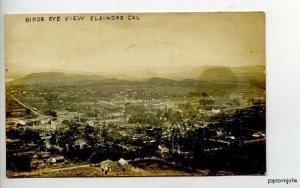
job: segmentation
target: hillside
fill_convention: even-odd
[[[146,78],[141,80],[136,77],[138,75],[129,75],[127,72],[123,74],[97,74],[81,73],[49,72],[35,73],[29,74],[8,83],[11,84],[41,84],[72,84],[76,82],[86,83],[87,82],[97,83],[116,84],[127,84],[134,85],[138,84],[157,85],[165,86],[163,85],[176,86],[191,86],[196,87],[200,85],[215,84],[223,84],[241,82],[247,82],[257,84],[265,84],[265,66],[230,67],[214,66],[204,66],[201,68],[196,68],[193,70],[189,70],[183,74],[183,70],[179,69],[177,71],[177,75],[175,69],[171,69],[173,70],[172,76],[169,74],[159,76],[155,76],[158,74],[150,75]]]
[[[207,81],[207,82],[220,83],[236,83],[237,81],[237,79],[235,75],[230,68],[226,67],[215,67],[213,68],[209,68],[202,72],[200,76],[200,80]]]
[[[171,79],[167,79],[158,77],[154,77],[146,81],[146,83],[151,84],[163,84],[172,85],[177,83],[177,81]]]
[[[68,84],[76,82],[92,81],[96,81],[105,79],[104,77],[96,75],[92,75],[74,74],[70,74],[58,72],[46,72],[44,73],[33,73],[25,76],[19,79],[14,80],[12,83],[13,84],[37,84],[41,83],[46,84]]]

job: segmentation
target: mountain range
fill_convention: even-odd
[[[118,82],[119,83],[136,84],[141,82],[145,84],[180,85],[195,85],[199,84],[199,81],[208,82],[212,82],[221,83],[225,81],[230,82],[249,80],[257,82],[265,82],[265,72],[264,66],[236,67],[231,68],[219,66],[209,66],[195,69],[181,69],[177,70],[173,69],[169,71],[159,71],[147,70],[140,70],[139,75],[136,75],[130,72],[122,73],[109,74],[105,73],[83,73],[49,72],[32,73],[19,78],[9,82],[9,83],[14,84],[37,84],[41,83],[48,84],[68,84],[78,82],[91,82],[114,83]],[[143,74],[143,78],[139,76]],[[163,72],[166,74],[161,74]]]

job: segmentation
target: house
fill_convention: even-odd
[[[127,134],[126,131],[120,130],[122,131],[118,131],[120,135],[124,137],[128,135]]]
[[[128,163],[125,159],[121,158],[120,158],[118,162],[120,166],[124,167],[128,165]]]
[[[40,121],[41,124],[44,125],[50,123],[51,119],[47,117],[46,118],[42,118]]]
[[[50,157],[49,160],[49,162],[53,164],[56,163],[61,163],[65,161],[64,158],[64,156],[53,156],[55,157]]]
[[[26,126],[26,122],[24,120],[20,120],[16,123],[16,127],[21,127]]]
[[[47,161],[47,159],[51,158],[50,157],[50,153],[48,152],[41,152],[39,156],[39,158],[44,159],[42,160]]]
[[[40,134],[41,138],[41,140],[47,141],[45,140],[49,140],[53,137],[50,135],[44,135]]]
[[[261,132],[255,132],[257,133],[253,133],[252,136],[252,137],[259,138],[265,138],[265,134]]]
[[[164,146],[158,145],[158,149],[159,149],[161,153],[169,153],[169,148],[168,148]]]
[[[82,149],[87,146],[87,142],[85,140],[81,139],[77,139],[74,143],[73,147],[79,147],[77,148]]]
[[[87,124],[90,126],[94,127],[95,125],[95,123],[94,122],[90,120],[91,121],[87,121]]]
[[[105,173],[106,174],[110,172],[119,172],[120,170],[120,169],[119,165],[115,162],[108,159],[107,160],[100,162],[100,165],[101,171]]]
[[[220,113],[222,111],[219,109],[212,109],[212,112],[216,114]]]
[[[50,140],[45,140],[44,143],[45,148],[50,149],[52,146],[50,142]]]
[[[6,139],[6,145],[9,150],[15,150],[19,149],[23,147],[23,141],[18,139]]]

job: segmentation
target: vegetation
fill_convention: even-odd
[[[73,84],[59,84],[55,83],[43,84],[35,80],[35,84],[29,84],[25,87],[17,84],[7,86],[8,95],[7,100],[7,118],[22,117],[22,122],[8,123],[6,134],[7,138],[8,170],[17,171],[28,171],[33,170],[33,161],[42,160],[43,153],[49,153],[48,160],[50,156],[63,156],[68,161],[74,164],[89,163],[98,163],[106,159],[117,160],[124,158],[132,161],[132,165],[140,170],[142,175],[158,173],[162,176],[165,172],[161,167],[178,170],[178,174],[195,173],[205,169],[209,175],[218,175],[223,170],[240,174],[265,173],[265,106],[264,89],[253,85],[218,83],[199,82],[195,85],[193,80],[177,81],[166,79],[154,78],[144,82],[124,81],[116,80],[77,82]],[[44,172],[47,174],[56,176],[73,174],[90,176],[89,170],[94,172],[95,168],[83,168],[72,171],[64,171],[60,173]],[[131,170],[126,171],[127,175],[140,174]],[[41,123],[43,118],[53,122]],[[35,111],[43,113],[38,116]],[[98,171],[95,175],[99,175]]]

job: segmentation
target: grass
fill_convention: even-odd
[[[22,173],[16,174],[18,173],[7,172],[7,176],[10,177],[115,177],[138,176],[189,176],[194,174],[192,174],[184,171],[173,169],[167,166],[161,166],[157,164],[150,164],[152,165],[142,166],[138,166],[140,167],[130,165],[126,167],[123,171],[117,172],[111,172],[107,174],[105,174],[101,171],[100,167],[88,166],[81,167],[74,169],[70,169],[54,171],[49,169],[44,169],[38,170],[28,173]]]

